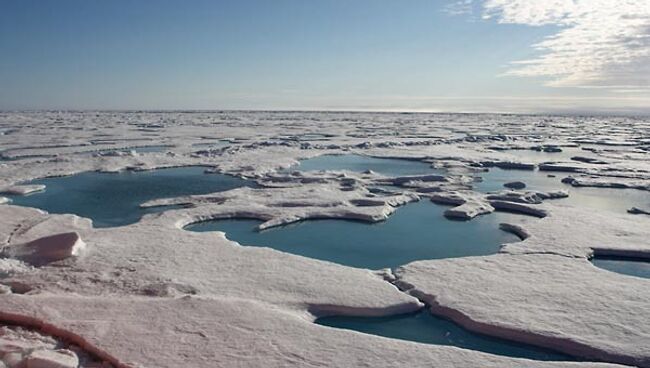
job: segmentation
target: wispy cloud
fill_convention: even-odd
[[[504,24],[520,24],[532,26],[554,25],[559,27],[555,33],[533,46],[540,54],[532,59],[514,61],[505,75],[532,77],[549,77],[548,86],[563,87],[606,88],[619,92],[629,90],[637,93],[642,90],[650,92],[650,0],[474,0],[482,4],[482,18]],[[459,9],[470,9],[466,0],[458,2]]]
[[[454,16],[472,14],[473,12],[474,0],[459,0],[450,3],[444,6],[443,10],[447,13]]]

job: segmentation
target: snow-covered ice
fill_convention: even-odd
[[[163,212],[145,215],[140,221],[122,227],[94,228],[90,220],[71,214],[55,214],[5,203],[0,208],[0,236],[2,240],[0,321],[78,346],[78,352],[65,347],[50,347],[32,357],[74,366],[73,357],[85,352],[116,367],[296,366],[453,367],[602,367],[623,364],[650,368],[649,281],[596,268],[588,259],[596,254],[650,259],[650,218],[641,211],[601,211],[562,201],[577,186],[642,192],[637,209],[650,209],[650,173],[650,120],[641,118],[595,117],[585,121],[573,117],[549,116],[294,112],[0,112],[1,137],[0,190],[7,195],[34,195],[46,188],[24,185],[28,180],[93,171],[110,172],[202,165],[206,170],[256,180],[258,186],[202,195],[156,199],[141,206],[183,205]],[[220,233],[188,232],[182,226],[202,220],[245,217],[262,220],[261,229],[316,218],[354,219],[369,222],[381,222],[406,203],[427,199],[457,206],[448,210],[449,217],[489,216],[494,209],[532,214],[501,226],[525,240],[505,245],[497,255],[416,261],[394,271],[357,269],[259,247],[241,247]],[[314,325],[315,318],[333,315],[384,316],[420,310],[425,302],[433,312],[451,319],[468,329],[559,350],[582,359],[614,363],[530,361],[450,347],[420,344]],[[394,177],[371,171],[292,171],[298,161],[327,154],[351,154],[417,160],[433,168],[431,174]],[[473,177],[489,168],[507,168],[517,182],[519,170],[538,169],[555,176],[562,191],[543,192],[517,186],[517,191],[477,192]],[[196,146],[217,140],[228,141],[228,146]]]

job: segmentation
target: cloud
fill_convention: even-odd
[[[520,24],[532,26],[554,25],[558,27],[557,31],[532,47],[539,51],[538,56],[525,60],[513,61],[505,75],[532,77],[548,77],[547,85],[557,87],[603,88],[615,90],[619,92],[627,90],[637,92],[641,90],[650,91],[650,0],[482,0],[482,17],[503,24]],[[467,0],[459,3],[467,7]]]
[[[453,16],[468,15],[473,13],[473,6],[474,0],[457,0],[446,5],[443,9],[445,12]]]

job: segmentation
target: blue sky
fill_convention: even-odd
[[[626,71],[632,77],[614,83],[606,72],[613,68],[611,60],[566,77],[566,71],[556,71],[590,50],[555,56],[563,45],[542,48],[534,46],[569,29],[581,29],[586,21],[561,14],[552,19],[530,17],[538,8],[529,9],[525,15],[511,12],[524,0],[449,1],[415,0],[319,0],[147,1],[29,0],[0,0],[0,109],[316,109],[533,112],[634,112],[650,110],[647,81],[634,77],[638,70]],[[630,54],[633,62],[642,64],[644,55]],[[622,76],[620,67],[609,74]],[[524,60],[524,69],[513,63]],[[584,60],[578,58],[576,65],[584,65]],[[575,45],[575,37],[567,42]]]

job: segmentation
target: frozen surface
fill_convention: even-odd
[[[649,319],[650,298],[647,278],[627,275],[633,267],[628,264],[613,272],[593,266],[591,256],[650,259],[650,217],[645,214],[650,183],[650,122],[646,118],[363,113],[219,112],[1,112],[0,190],[15,201],[0,205],[0,234],[3,256],[0,260],[1,320],[77,344],[97,358],[119,367],[293,366],[456,367],[604,367],[608,364],[585,362],[549,362],[518,359],[449,346],[417,343],[317,325],[313,320],[328,316],[389,318],[422,309],[455,321],[464,330],[560,351],[576,358],[650,367]],[[262,247],[242,247],[218,232],[192,232],[181,229],[186,225],[214,219],[253,218],[260,229],[279,232],[311,225],[300,221],[359,220],[350,227],[389,227],[392,219],[431,200],[445,201],[470,222],[451,222],[436,215],[436,223],[423,221],[409,233],[387,232],[383,238],[399,240],[407,249],[414,242],[412,234],[447,223],[450,228],[486,224],[497,234],[496,225],[522,239],[498,248],[496,239],[476,244],[491,249],[479,256],[436,259],[435,251],[417,256],[418,261],[404,265],[378,256],[376,266],[399,266],[396,271],[354,268]],[[167,180],[158,178],[141,187],[146,196],[133,202],[124,226],[99,228],[101,221],[91,224],[92,214],[65,210],[63,215],[14,205],[52,193],[57,185],[23,185],[30,181],[96,171],[121,177],[130,169],[156,174],[158,168],[203,166],[214,172],[256,181],[256,187],[176,193],[155,186]],[[330,160],[333,155],[353,155],[391,160],[391,170],[364,166],[324,167],[327,171],[294,170],[307,160]],[[523,181],[528,187],[512,193],[479,193],[473,178],[487,173],[507,172],[504,182]],[[57,252],[44,253],[40,244],[70,233]],[[537,184],[531,173],[569,193],[545,190],[531,194]],[[72,203],[76,192],[70,185],[53,200]],[[227,139],[228,146],[195,146]],[[442,256],[460,251],[447,243]],[[535,217],[498,213],[505,210],[526,213]],[[97,211],[120,201],[92,206]],[[342,241],[351,237],[336,233]]]
[[[0,326],[0,363],[3,367],[50,368],[113,368],[111,364],[91,354],[77,345],[42,333],[17,326]]]
[[[645,311],[650,303],[650,295],[643,291],[648,281],[601,270],[593,266],[588,260],[554,255],[515,255],[501,254],[487,257],[472,257],[450,260],[414,262],[397,271],[398,278],[403,288],[409,288],[410,293],[429,303],[434,313],[442,314],[475,331],[531,343],[580,355],[586,359],[609,360],[631,365],[648,366],[649,337],[646,332],[650,326]],[[553,270],[552,277],[547,277],[549,270]],[[473,277],[462,277],[469,274]]]
[[[297,316],[250,299],[223,298],[219,297],[207,299],[192,297],[172,299],[150,298],[136,298],[120,301],[112,298],[49,296],[13,296],[5,299],[4,311],[46,319],[45,330],[59,328],[74,334],[83,335],[90,347],[108,360],[124,366],[137,367],[237,366],[250,367],[268,366],[273,367],[354,367],[358,366],[387,367],[404,366],[420,368],[431,367],[433,361],[443,367],[496,368],[576,368],[580,367],[611,368],[623,366],[606,364],[555,362],[542,362],[498,356],[452,347],[445,347],[384,338],[316,325]],[[30,322],[43,326],[42,320],[31,317]],[[126,301],[130,308],[123,308]],[[70,303],[74,303],[75,309],[70,308]]]

